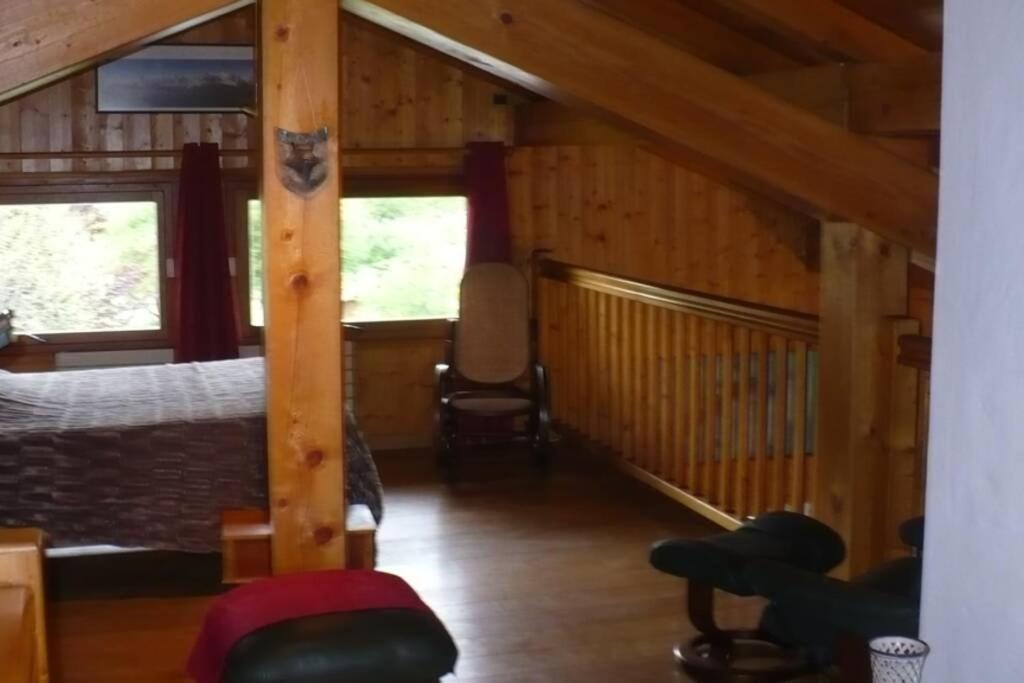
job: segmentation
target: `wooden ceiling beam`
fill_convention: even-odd
[[[940,52],[942,47],[943,29],[943,0],[901,0],[897,2],[890,0],[837,0],[841,4],[904,37],[930,52]]]
[[[927,50],[884,26],[875,23],[863,15],[834,0],[684,0],[687,4],[712,16],[742,25],[756,27],[789,43],[817,53],[831,61],[852,61],[869,62],[899,60],[927,54]]]
[[[850,65],[845,70],[850,96],[849,126],[852,130],[881,135],[933,134],[939,131],[941,123],[942,55],[933,54],[899,63]]]
[[[623,124],[649,140],[715,168],[741,186],[778,195],[799,209],[822,216],[841,216],[869,227],[888,239],[933,254],[938,190],[936,174],[797,108],[638,29],[573,0],[343,0],[346,10],[565,104],[583,106]]]
[[[0,4],[0,103],[4,102],[90,67],[110,57],[186,29],[251,4],[254,0],[76,0],[3,0]]]
[[[718,67],[739,75],[789,69],[815,62],[796,59],[722,24],[703,14],[675,0],[580,0],[586,4],[649,33]]]

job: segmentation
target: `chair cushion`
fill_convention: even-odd
[[[533,404],[528,398],[509,396],[468,396],[464,397],[456,396],[449,402],[456,411],[485,415],[499,415],[524,414],[529,412]]]
[[[240,640],[229,653],[223,683],[398,683],[433,683],[453,671],[457,657],[456,646],[442,624],[432,614],[411,610],[394,609],[330,614],[286,621],[260,629]]]
[[[661,571],[695,581],[705,583],[734,594],[746,596],[756,594],[745,573],[746,564],[756,560],[770,560],[790,565],[815,573],[825,573],[839,564],[845,556],[845,547],[838,534],[822,523],[800,514],[780,511],[763,514],[732,532],[694,540],[673,539],[656,544],[651,550],[650,563]]]

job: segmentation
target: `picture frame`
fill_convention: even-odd
[[[97,68],[96,87],[96,106],[99,113],[239,113],[256,108],[256,83],[255,50],[252,46],[226,45],[157,45],[144,48],[132,54],[105,64]]]

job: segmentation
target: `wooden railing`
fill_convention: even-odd
[[[813,477],[816,409],[818,322],[811,316],[627,279],[550,260],[538,262],[536,291],[541,357],[550,370],[553,414],[558,424],[610,452],[623,469],[727,528],[736,526],[744,517],[771,509],[812,510],[814,505]]]

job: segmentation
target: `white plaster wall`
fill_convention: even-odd
[[[1024,681],[1024,0],[946,0],[942,166],[930,447],[927,487],[927,518],[922,635],[934,648],[926,669],[926,683],[998,683]]]

